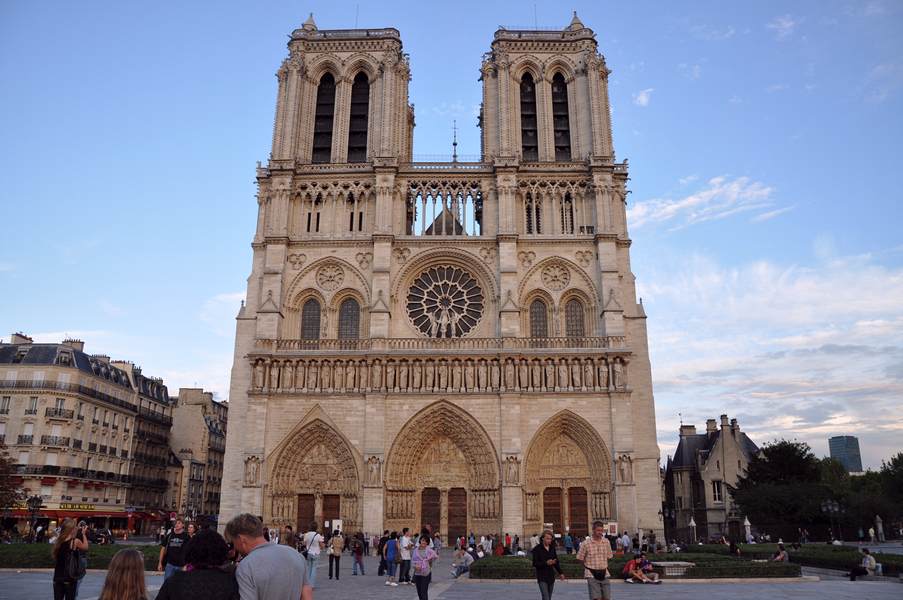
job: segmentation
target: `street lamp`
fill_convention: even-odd
[[[829,516],[831,528],[831,541],[834,541],[834,525],[835,519],[840,512],[842,512],[842,508],[836,500],[826,500],[821,503],[821,511]],[[838,533],[841,534],[838,539],[842,538],[842,534],[839,529],[839,518],[838,520]]]
[[[31,516],[31,535],[33,541],[37,541],[36,536],[36,529],[37,515],[43,506],[43,498],[39,495],[34,495],[26,499],[26,507]]]

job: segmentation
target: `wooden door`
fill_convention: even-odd
[[[433,533],[438,533],[440,528],[441,511],[440,504],[440,492],[438,488],[424,488],[421,493],[421,525],[431,525]]]
[[[568,489],[568,507],[570,534],[575,537],[584,538],[589,533],[587,491],[582,487],[572,487]]]
[[[323,516],[324,526],[326,521],[330,521],[330,530],[336,529],[331,522],[334,519],[340,519],[340,495],[334,494],[325,494],[323,497]]]
[[[296,527],[296,531],[300,533],[308,531],[311,522],[315,521],[315,496],[311,494],[300,494],[298,497],[298,511]]]
[[[562,488],[546,488],[543,493],[543,523],[551,523],[551,527],[554,533],[563,533],[562,520]]]
[[[455,538],[467,535],[467,491],[463,488],[451,488],[448,493],[448,525],[447,538],[450,545]]]

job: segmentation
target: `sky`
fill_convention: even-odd
[[[199,385],[227,399],[237,310],[246,288],[256,216],[254,168],[270,151],[278,66],[286,55],[287,36],[313,12],[320,29],[389,26],[399,29],[411,62],[410,101],[416,106],[415,157],[451,153],[452,122],[457,120],[460,155],[479,155],[479,65],[497,27],[567,26],[573,9],[594,32],[609,67],[615,153],[630,164],[629,220],[632,266],[647,314],[661,458],[676,447],[679,421],[700,426],[726,412],[759,444],[780,438],[807,441],[818,456],[826,455],[829,435],[858,435],[865,465],[873,468],[903,448],[903,256],[900,140],[903,135],[903,3],[895,0],[754,2],[427,2],[30,2],[0,2],[0,339],[18,330],[50,343],[72,335],[86,340],[86,351],[134,361],[148,374],[163,377],[171,390]]]

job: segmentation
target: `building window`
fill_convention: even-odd
[[[370,89],[367,75],[361,71],[354,79],[351,91],[351,99],[348,141],[348,163],[354,163],[365,162],[367,158],[367,145],[369,98]]]
[[[526,233],[531,234],[537,234],[542,233],[542,223],[541,219],[542,203],[540,199],[534,199],[533,195],[528,193],[525,198]]]
[[[347,298],[340,304],[338,335],[339,339],[359,339],[360,314],[360,310],[358,302],[353,298]]]
[[[568,100],[567,84],[563,75],[559,72],[554,75],[552,82],[552,103],[555,155],[555,161],[571,161]]]
[[[566,193],[561,204],[561,226],[563,234],[574,234],[574,204],[570,193]]]
[[[0,400],[0,414],[8,414],[10,405],[11,397],[9,396],[3,396]]]
[[[304,303],[302,310],[302,325],[301,330],[302,339],[309,340],[318,340],[320,337],[320,320],[321,310],[319,302],[315,299],[311,298]]]
[[[544,301],[537,299],[530,304],[530,333],[532,338],[543,338],[548,337],[548,320],[547,307]]]
[[[722,487],[722,481],[713,481],[712,483],[713,497],[714,502],[723,502]]]
[[[65,399],[61,398],[56,398],[55,401],[55,408],[59,410],[61,410],[65,409]]]
[[[585,313],[583,303],[577,299],[571,299],[566,303],[565,310],[566,337],[585,337]]]
[[[538,155],[537,119],[535,85],[532,75],[528,72],[521,77],[520,91],[521,127],[522,157],[524,161],[538,161]]]
[[[328,163],[331,159],[335,96],[335,79],[331,73],[326,73],[322,77],[318,86],[316,102],[312,156],[312,163]]]

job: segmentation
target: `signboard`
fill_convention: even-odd
[[[71,510],[88,511],[92,511],[96,510],[95,504],[69,503],[59,503],[59,510]]]
[[[614,535],[615,537],[618,533],[618,523],[616,522],[610,522],[605,525],[607,531],[609,535]]]

